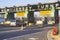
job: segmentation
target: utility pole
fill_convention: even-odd
[[[57,34],[60,34],[60,22],[59,18],[60,10],[60,1],[58,1],[58,5],[56,9],[55,10],[55,22],[57,30]]]
[[[60,33],[60,15],[59,16],[58,14],[59,18],[59,35]],[[60,8],[60,4],[60,0],[58,0],[59,7],[58,5],[59,8]],[[60,9],[59,9],[58,12],[60,14]]]

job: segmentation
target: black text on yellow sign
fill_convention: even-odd
[[[51,11],[49,10],[47,11],[40,11],[40,16],[45,16],[50,15]]]
[[[25,12],[18,12],[17,11],[16,16],[24,16]]]

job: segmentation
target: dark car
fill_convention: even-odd
[[[26,26],[27,24],[27,22],[23,20],[16,20],[16,26],[22,27],[20,26]]]

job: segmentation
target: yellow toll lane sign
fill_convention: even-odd
[[[18,12],[17,11],[16,16],[24,16],[25,12]]]
[[[45,11],[40,11],[40,16],[46,16],[51,14],[51,11],[49,10]]]

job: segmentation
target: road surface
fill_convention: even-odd
[[[42,28],[36,28],[38,29],[34,28],[36,29],[26,30],[18,31],[10,32],[0,33],[0,40],[5,40],[3,39],[10,40],[32,40],[32,39],[36,40],[34,39],[39,40],[47,40],[47,32],[53,28],[51,27],[46,27]]]

